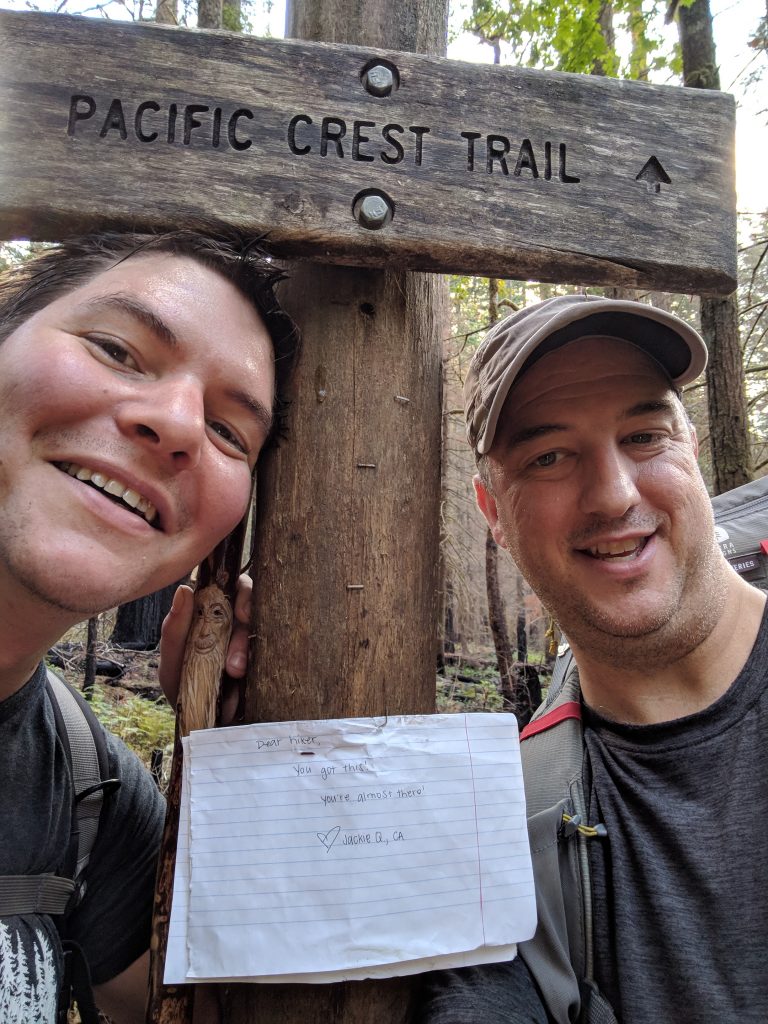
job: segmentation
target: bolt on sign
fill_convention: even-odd
[[[0,236],[48,239],[122,220],[142,227],[174,225],[204,213],[268,233],[275,252],[352,265],[370,265],[695,292],[729,293],[735,286],[734,102],[728,94],[508,67],[474,65],[411,54],[84,19],[66,16],[2,11],[0,17],[2,107],[0,111]]]

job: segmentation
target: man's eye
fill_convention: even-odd
[[[533,464],[538,467],[545,468],[553,465],[557,462],[559,457],[557,452],[547,452],[535,458]]]
[[[248,454],[247,448],[241,440],[231,429],[221,422],[215,421],[209,421],[209,428],[227,444],[243,454]]]
[[[126,347],[121,343],[114,339],[95,335],[89,335],[87,339],[102,354],[111,362],[131,370],[136,370],[139,368],[137,362]]]
[[[657,439],[657,435],[652,432],[639,432],[629,436],[629,442],[633,444],[644,445],[650,444]]]

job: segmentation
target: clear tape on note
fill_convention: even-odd
[[[165,972],[165,983],[200,981],[322,982],[403,975],[427,970],[509,960],[535,930],[536,916],[516,720],[510,714],[477,713],[261,724],[195,732],[184,740],[184,769],[174,894]]]

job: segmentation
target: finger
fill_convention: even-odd
[[[242,574],[238,578],[234,609],[234,622],[225,664],[226,672],[235,679],[241,678],[245,673],[247,665],[248,641],[248,630],[251,612],[252,581],[249,576]]]
[[[171,608],[161,626],[160,657],[158,675],[160,684],[170,704],[175,707],[177,698],[187,636],[192,621],[194,605],[194,593],[190,587],[183,585],[176,590]]]
[[[225,665],[226,672],[234,678],[238,679],[245,675],[247,664],[248,636],[247,626],[237,623],[233,629],[227,653]]]
[[[237,590],[235,599],[234,612],[235,620],[247,626],[250,624],[251,612],[251,603],[253,583],[251,577],[245,574],[241,574],[238,579]]]
[[[242,681],[227,679],[223,689],[221,702],[219,724],[223,726],[231,725],[236,721],[241,698],[241,690],[244,685]]]

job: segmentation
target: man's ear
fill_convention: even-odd
[[[478,507],[483,514],[490,528],[497,545],[506,549],[507,543],[498,515],[497,505],[493,496],[478,473],[472,478]]]

